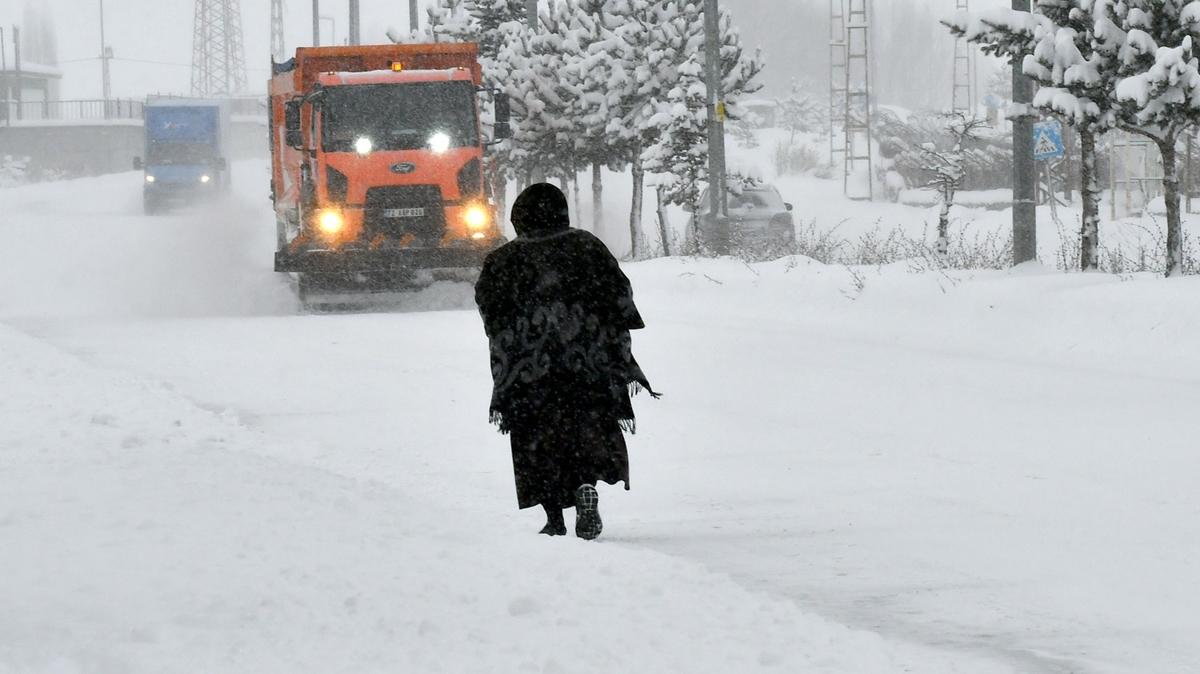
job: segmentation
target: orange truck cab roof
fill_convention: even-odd
[[[421,83],[456,81],[475,82],[472,74],[467,68],[452,68],[443,70],[404,70],[400,71],[382,70],[359,72],[341,72],[321,73],[316,81],[323,86]]]
[[[478,85],[482,84],[482,68],[478,60],[478,46],[473,43],[434,43],[316,47],[297,48],[294,60],[274,66],[276,74],[289,76],[292,92],[309,92],[318,81],[324,84],[340,84],[349,82],[325,81],[330,77],[346,77],[353,72],[367,78],[377,77],[379,83],[418,82],[444,80],[454,71],[453,80],[464,79]]]

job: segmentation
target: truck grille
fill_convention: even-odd
[[[445,219],[442,197],[439,186],[395,186],[371,188],[367,190],[364,217],[364,228],[369,239],[381,234],[392,239],[400,239],[410,234],[416,238],[416,245],[435,245],[441,240],[445,230]]]

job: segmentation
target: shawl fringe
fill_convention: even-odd
[[[500,433],[507,435],[512,430],[502,412],[491,410],[489,417],[489,421],[492,425],[496,426]],[[635,418],[626,418],[618,420],[621,430],[632,435],[636,434],[637,426]]]

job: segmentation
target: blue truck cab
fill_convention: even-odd
[[[225,101],[170,98],[149,99],[145,108],[145,155],[134,159],[134,169],[143,171],[143,203],[146,214],[158,213],[174,204],[185,203],[225,191],[230,187],[231,179],[226,153],[228,149],[229,107]]]

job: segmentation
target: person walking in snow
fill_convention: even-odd
[[[633,301],[631,285],[611,253],[600,240],[588,232],[570,227],[567,199],[558,188],[544,182],[527,188],[515,201],[510,215],[518,237],[487,256],[476,286],[476,299],[489,340],[493,390],[490,409],[491,421],[510,437],[518,502],[521,509],[542,505],[548,520],[541,534],[566,535],[563,509],[576,507],[575,535],[590,540],[601,534],[602,526],[595,484],[623,482],[629,490],[628,454],[623,432],[636,430],[630,394],[642,388],[658,398],[632,354],[630,332],[645,326]]]

